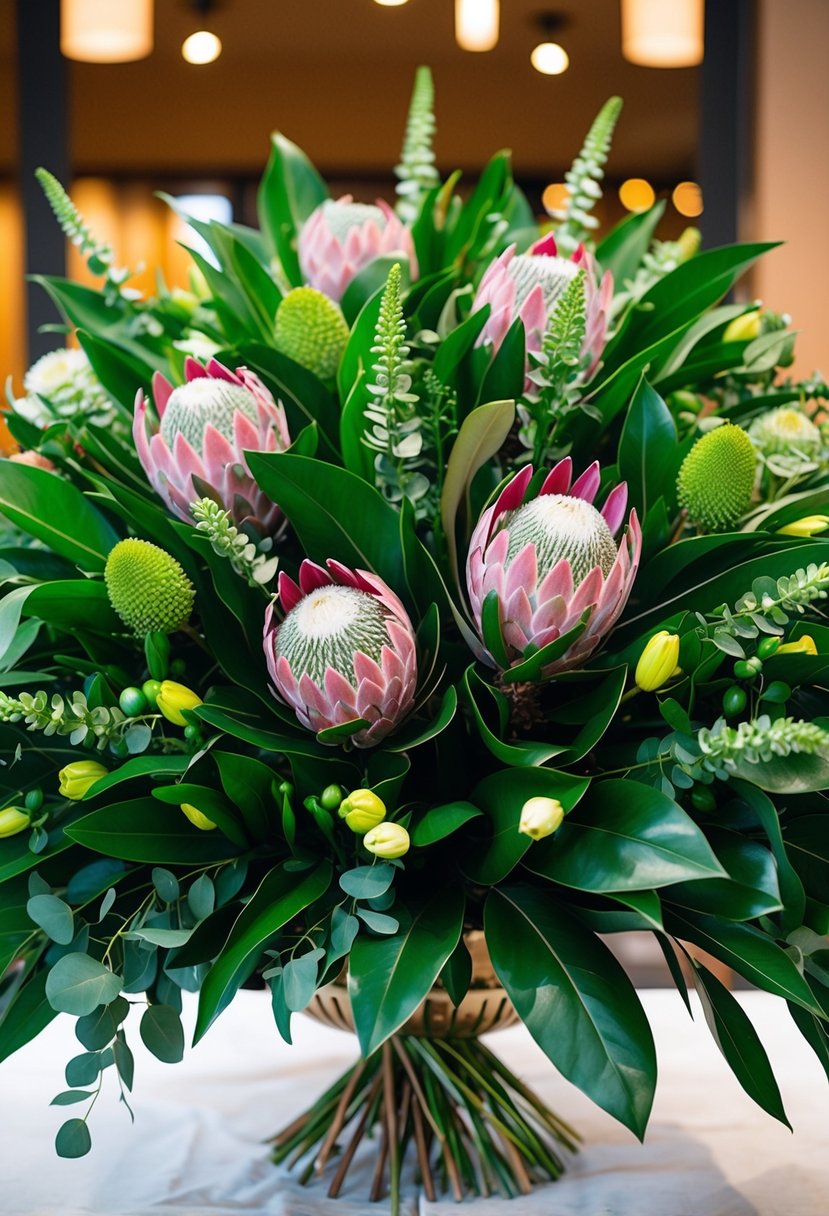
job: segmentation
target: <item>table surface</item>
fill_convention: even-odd
[[[162,1065],[146,1053],[130,1021],[126,1030],[136,1057],[135,1127],[117,1100],[117,1084],[110,1071],[91,1120],[93,1151],[84,1159],[63,1162],[53,1155],[52,1139],[60,1123],[83,1107],[50,1108],[48,1103],[63,1086],[64,1063],[80,1051],[70,1018],[60,1018],[36,1040],[0,1066],[0,1211],[6,1216],[233,1216],[243,1212],[274,1216],[383,1216],[388,1202],[372,1205],[366,1201],[371,1145],[360,1177],[347,1185],[339,1201],[327,1201],[322,1189],[300,1187],[292,1176],[272,1166],[262,1142],[301,1109],[353,1060],[356,1045],[351,1037],[297,1016],[293,1048],[277,1038],[266,993],[243,992],[181,1065]],[[556,1074],[521,1026],[488,1040],[547,1101],[584,1134],[585,1146],[563,1179],[516,1200],[473,1200],[475,1216],[824,1216],[829,1212],[829,1087],[815,1057],[796,1032],[782,1001],[755,991],[739,994],[772,1059],[794,1135],[762,1112],[744,1094],[717,1051],[697,1004],[692,1022],[675,990],[648,990],[641,994],[656,1039],[660,1076],[652,1119],[644,1146]],[[411,1185],[402,1216],[445,1216],[459,1209],[449,1198],[430,1205]],[[188,1001],[184,1020],[192,1027],[193,1003]]]

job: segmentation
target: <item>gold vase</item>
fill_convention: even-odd
[[[402,1025],[397,1034],[433,1039],[468,1039],[508,1027],[518,1022],[518,1016],[495,974],[487,949],[484,934],[479,930],[471,930],[464,934],[464,941],[472,960],[472,973],[469,989],[456,1009],[444,986],[438,981],[408,1020]],[[354,1033],[355,1027],[347,987],[347,976],[344,968],[338,978],[317,991],[305,1012],[317,1021],[338,1029]]]

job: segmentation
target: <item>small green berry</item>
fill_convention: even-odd
[[[779,636],[769,636],[762,639],[757,648],[757,655],[762,661],[774,655],[779,648],[782,640]]]
[[[716,809],[716,800],[710,787],[703,785],[696,785],[691,794],[691,801],[695,809],[701,812],[710,813]]]
[[[762,670],[762,660],[756,656],[746,660],[738,660],[734,665],[734,674],[736,678],[745,680],[752,679]]]
[[[745,690],[737,686],[732,686],[723,694],[722,705],[724,715],[728,718],[732,718],[737,716],[743,712],[747,703],[747,696]]]
[[[321,805],[324,809],[332,812],[338,809],[342,801],[343,793],[340,787],[336,784],[332,784],[325,788],[320,796],[319,801]]]
[[[143,684],[141,690],[144,696],[151,707],[155,707],[157,702],[157,698],[161,688],[161,682],[153,679],[148,679]]]
[[[148,705],[148,700],[141,688],[131,686],[124,689],[119,696],[119,707],[127,717],[136,717],[146,712]]]
[[[186,662],[181,658],[177,658],[172,661],[170,668],[171,675],[176,678],[183,676],[186,672]]]
[[[193,741],[201,738],[201,730],[196,724],[190,723],[184,727],[183,732],[185,739]]]
[[[37,812],[42,806],[44,797],[41,789],[37,788],[28,792],[25,797],[24,802],[25,808],[31,812]]]

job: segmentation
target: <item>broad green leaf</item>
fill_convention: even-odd
[[[634,395],[625,419],[619,444],[618,457],[619,478],[627,482],[630,505],[636,509],[640,519],[644,519],[650,507],[662,496],[670,504],[675,498],[675,482],[679,464],[680,451],[675,423],[671,414],[658,392],[643,378]]]
[[[109,551],[120,538],[109,523],[72,483],[48,471],[5,459],[0,461],[0,510],[10,521],[35,538],[42,541],[55,553],[73,562],[83,570],[99,572],[103,570]]]
[[[38,894],[29,899],[26,910],[32,921],[42,929],[51,940],[59,944],[66,945],[72,942],[75,930],[72,910],[66,902],[53,894]]]
[[[154,1004],[148,1007],[142,1017],[139,1028],[141,1038],[148,1050],[159,1060],[166,1063],[178,1063],[184,1056],[184,1033],[178,1013],[168,1005]]]
[[[788,1008],[791,1016],[804,1038],[814,1051],[826,1074],[829,1079],[829,1029],[825,1020],[806,1010],[792,1002],[788,1002]]]
[[[465,856],[459,859],[464,873],[475,882],[488,886],[502,881],[524,857],[534,843],[530,837],[518,832],[522,807],[529,798],[543,796],[559,800],[567,813],[571,811],[588,789],[591,779],[540,767],[538,768],[504,769],[483,779],[471,792],[470,801],[484,811],[487,820],[478,820],[470,831]]]
[[[533,1038],[565,1077],[642,1139],[651,1109],[656,1079],[656,1056],[650,1029],[636,993],[617,960],[601,941],[540,889],[521,885],[492,890],[485,903],[484,922],[487,944],[495,971]]]
[[[296,251],[296,239],[299,230],[315,208],[329,196],[324,182],[300,148],[277,131],[271,135],[271,153],[257,196],[257,207],[260,225],[291,284],[297,286],[303,282]]]
[[[716,917],[677,908],[666,907],[664,915],[666,930],[674,936],[693,943],[733,969],[761,989],[795,1002],[811,1012],[821,1015],[821,1010],[808,984],[787,952],[764,932],[750,925],[724,921]]]
[[[57,1015],[57,1010],[52,1007],[45,990],[48,973],[44,968],[28,977],[11,999],[0,1015],[0,1063],[36,1037]]]
[[[76,1037],[88,1051],[100,1051],[107,1047],[114,1038],[119,1027],[129,1013],[129,1003],[119,995],[113,1002],[98,1008],[91,1013],[78,1019],[75,1028]]]
[[[229,1004],[239,987],[251,974],[263,949],[285,924],[322,896],[331,882],[331,862],[323,861],[310,872],[298,875],[287,872],[281,865],[268,872],[233,925],[226,942],[205,980],[200,995],[194,1042],[198,1042],[212,1023]]]
[[[604,272],[610,271],[614,277],[614,285],[617,292],[623,290],[628,282],[633,280],[645,254],[649,248],[656,228],[667,204],[661,200],[648,210],[629,215],[615,225],[599,243],[596,249],[596,257]]]
[[[97,809],[68,826],[65,833],[70,839],[104,855],[125,860],[164,865],[179,864],[189,865],[226,860],[234,856],[237,851],[231,842],[219,832],[204,832],[194,827],[176,807],[163,804],[153,798],[140,798]]]
[[[513,400],[498,400],[476,407],[464,420],[449,456],[441,499],[441,518],[455,580],[459,581],[458,557],[456,533],[457,514],[462,502],[466,502],[468,523],[469,509],[469,488],[476,472],[499,451],[511,429],[515,415],[515,404]]]
[[[603,892],[649,890],[690,879],[723,877],[725,873],[700,829],[676,803],[654,787],[628,780],[595,781],[574,815],[568,817],[554,837],[537,845],[524,861],[528,868],[557,883],[583,891]]]
[[[87,1124],[84,1119],[76,1118],[67,1121],[60,1127],[55,1139],[55,1149],[58,1156],[67,1159],[75,1159],[86,1155],[91,1150],[91,1136]]]
[[[122,979],[99,961],[85,954],[70,953],[62,956],[48,972],[45,989],[47,998],[55,1011],[82,1016],[92,1013],[98,1006],[111,1003],[120,993]]]
[[[385,864],[360,866],[344,872],[339,879],[339,885],[345,893],[356,899],[375,899],[384,894],[392,884],[395,874],[395,867]]]
[[[772,1068],[761,1042],[748,1016],[738,1001],[713,974],[700,964],[695,964],[693,975],[708,1027],[723,1056],[743,1089],[763,1110],[791,1129]]]
[[[398,537],[398,515],[374,488],[349,471],[321,461],[287,453],[251,453],[247,454],[250,469],[260,487],[279,504],[290,522],[306,555],[322,565],[329,558],[335,558],[347,566],[377,573],[393,588],[400,588],[402,580],[402,558]]]
[[[807,893],[817,899],[826,900],[829,889],[829,814],[810,814],[786,821],[783,837],[788,855],[794,868],[802,880]]]
[[[666,896],[671,902],[731,920],[748,921],[780,911],[783,907],[774,856],[765,846],[738,833],[715,828],[708,828],[707,838],[718,860],[728,874],[727,878],[705,879],[677,884],[670,889]]]
[[[453,834],[471,820],[481,816],[482,811],[469,802],[459,801],[429,808],[417,821],[411,832],[412,844],[417,847],[426,847]]]
[[[409,905],[409,916],[396,934],[381,939],[360,935],[353,944],[349,959],[349,994],[362,1053],[366,1057],[383,1044],[411,1015],[426,995],[458,943],[462,932],[465,900],[461,886],[455,885],[439,889],[419,902]]]

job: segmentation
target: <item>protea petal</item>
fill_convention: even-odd
[[[217,500],[222,502],[237,524],[251,520],[264,535],[276,535],[284,523],[279,507],[260,490],[245,463],[244,451],[282,451],[291,444],[284,409],[255,375],[241,367],[235,373],[213,358],[204,366],[190,356],[185,361],[185,384],[175,388],[160,374],[153,377],[153,389],[160,426],[150,423],[147,400],[139,393],[135,407],[133,431],[137,455],[152,486],[175,515],[192,524],[191,506],[203,494],[192,478],[206,485]]]
[[[349,194],[336,200],[327,200],[318,206],[302,227],[298,240],[298,256],[304,279],[311,286],[338,301],[355,275],[376,258],[389,252],[400,252],[402,260],[408,262],[411,280],[415,279],[419,271],[411,232],[387,204],[380,202],[373,206],[355,203]]]
[[[581,663],[590,656],[619,617],[630,595],[641,552],[641,532],[635,511],[630,514],[626,531],[618,546],[612,537],[621,525],[627,498],[626,485],[619,485],[608,495],[602,514],[592,505],[602,478],[597,461],[572,482],[572,464],[567,457],[547,475],[537,495],[525,498],[534,473],[526,467],[505,487],[495,505],[485,510],[474,529],[467,559],[467,585],[473,617],[483,641],[482,610],[486,595],[494,591],[498,597],[503,640],[511,667],[583,623],[584,628],[565,653],[546,665],[541,674],[543,679]],[[492,654],[485,656],[493,666],[499,666]]]
[[[371,572],[350,569],[333,560],[325,568],[306,560],[301,564],[298,583],[280,574],[279,591],[284,618],[279,622],[271,609],[266,615],[262,646],[276,694],[293,708],[301,723],[316,732],[363,717],[371,724],[351,737],[349,743],[359,748],[370,747],[381,741],[412,708],[417,680],[417,663],[414,631],[404,606],[388,585]]]

